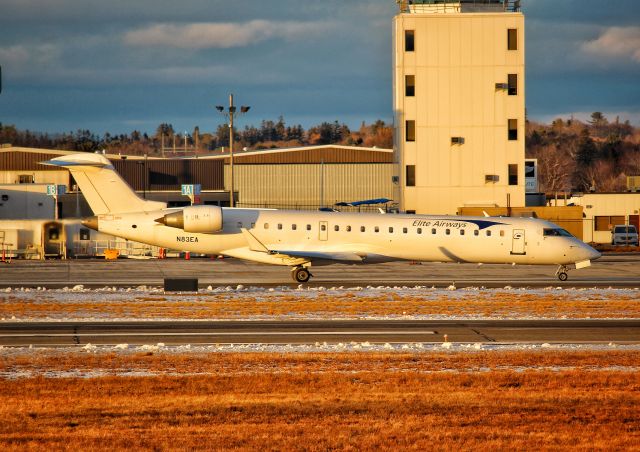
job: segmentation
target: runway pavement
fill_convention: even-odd
[[[589,268],[570,271],[568,282],[560,282],[555,276],[556,266],[526,266],[424,263],[414,264],[407,262],[359,266],[335,265],[312,268],[313,277],[307,286],[366,286],[370,285],[411,286],[423,285],[445,287],[453,283],[458,287],[476,286],[493,287],[503,287],[509,285],[516,287],[542,287],[553,286],[576,287],[640,287],[640,255],[636,254],[604,255]],[[199,278],[200,287],[234,286],[240,284],[247,286],[272,287],[285,285],[295,288],[298,284],[292,281],[288,268],[241,261],[236,259],[148,260],[120,259],[116,261],[94,260],[39,261],[14,261],[8,264],[0,264],[0,287],[39,287],[56,288],[78,285],[89,287],[115,286],[119,287],[162,286],[164,278],[181,277]]]
[[[446,335],[449,342],[504,344],[537,343],[560,343],[581,344],[614,343],[621,344],[640,343],[640,320],[539,320],[443,321],[321,321],[239,321],[195,322],[191,321],[171,322],[62,322],[40,323],[0,323],[0,346],[68,346],[129,344],[134,345],[163,343],[167,345],[192,344],[302,344],[350,342],[391,343],[443,343]]]

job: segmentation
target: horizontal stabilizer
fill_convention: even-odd
[[[40,164],[52,166],[63,167],[67,167],[86,166],[100,168],[107,166],[104,162],[87,162],[73,161],[57,160],[52,160],[40,162]]]
[[[141,212],[147,212],[159,210],[166,208],[166,203],[142,199],[136,193],[117,172],[110,161],[103,154],[79,153],[58,157],[41,163],[46,165],[67,168],[73,177],[95,215],[114,213]]]

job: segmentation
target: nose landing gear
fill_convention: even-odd
[[[308,269],[304,267],[300,266],[296,267],[295,267],[291,270],[291,274],[295,282],[302,283],[308,282],[311,276],[312,276]]]
[[[564,265],[560,265],[556,271],[556,275],[560,281],[565,281],[569,278],[567,273],[569,269],[568,267]]]

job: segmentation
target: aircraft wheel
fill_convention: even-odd
[[[568,274],[565,272],[560,272],[558,275],[559,280],[562,281],[566,281],[568,278]]]
[[[292,270],[292,274],[294,281],[301,283],[303,283],[308,282],[311,276],[310,272],[305,268],[303,267],[297,267]]]

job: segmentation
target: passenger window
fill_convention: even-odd
[[[504,237],[505,233],[504,230],[501,230],[500,232],[500,236],[503,237]]]
[[[460,235],[463,236],[465,235],[465,231],[464,229],[460,229]]]
[[[431,231],[432,235],[435,235],[437,232],[435,228],[432,228]]]
[[[327,229],[325,224],[322,224],[320,227],[321,231],[326,231],[326,229]]]
[[[365,232],[366,228],[363,226],[361,226],[360,230],[362,231],[360,232]]]
[[[292,224],[292,230],[295,230],[293,231],[297,230],[297,226],[296,224]]]
[[[408,230],[405,226],[403,229],[403,233],[405,234],[408,233]]]
[[[389,233],[393,233],[394,232],[394,228],[393,227],[389,227]]]
[[[422,228],[417,228],[417,234],[422,234]]]
[[[268,223],[264,223],[264,229],[269,229],[269,224]]]
[[[335,225],[334,228],[335,231],[339,231],[340,229],[339,225]]]
[[[479,235],[479,230],[474,230],[474,235],[477,236]]]
[[[446,235],[450,235],[451,232],[450,229],[446,229],[445,232]]]
[[[306,227],[307,231],[310,231],[311,229],[311,225],[309,224],[308,223]]]
[[[490,230],[487,230],[486,232],[486,236],[489,237],[492,235]]]
[[[378,233],[379,232],[379,228],[380,227],[376,226],[375,225],[374,232]]]
[[[346,231],[349,232],[351,231],[351,226],[349,225],[347,226],[346,227]]]
[[[278,230],[282,230],[283,227],[282,224],[278,224],[277,226]]]

